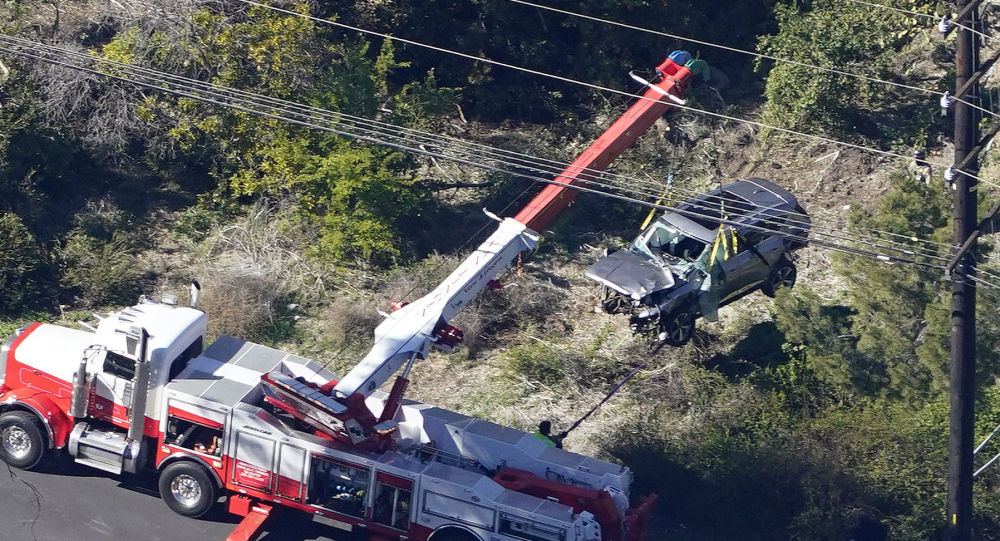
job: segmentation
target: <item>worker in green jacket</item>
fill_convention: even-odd
[[[547,420],[544,420],[539,423],[538,428],[533,435],[547,445],[562,449],[563,445],[563,439],[567,436],[568,432],[563,432],[555,435],[551,434],[551,422]]]

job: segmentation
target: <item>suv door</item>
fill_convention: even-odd
[[[769,275],[771,265],[780,258],[783,247],[780,236],[759,231],[747,231],[743,237],[743,244],[746,250],[752,257],[747,263],[744,269],[748,285],[756,285],[765,281]],[[756,251],[749,249],[753,247]]]
[[[745,239],[735,234],[736,240],[735,253],[721,263],[725,278],[722,284],[722,291],[720,297],[720,304],[724,304],[754,284],[756,274],[755,267],[763,266],[766,270],[766,264],[761,263]],[[731,231],[726,231],[727,240],[731,241],[734,236]]]

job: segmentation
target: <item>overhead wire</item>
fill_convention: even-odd
[[[424,137],[423,143],[439,147],[439,142],[443,137],[461,145],[474,147],[477,152],[487,154],[495,153],[519,161],[514,162],[506,161],[507,165],[537,167],[533,171],[553,175],[565,172],[568,168],[565,163],[552,160],[545,160],[524,154],[468,142],[458,139],[420,131],[340,113],[335,113],[289,101],[256,94],[251,94],[238,90],[153,71],[156,75],[181,79],[186,84],[201,85],[215,89],[238,94],[251,95],[256,99],[262,99],[273,104],[279,104],[312,114],[317,114],[333,120],[348,118],[357,123],[364,123],[401,130]],[[587,168],[577,168],[577,172],[599,175],[603,178],[610,177],[643,184],[647,181]],[[56,52],[74,55],[89,61],[93,60],[93,56],[24,40],[39,47],[48,47]],[[141,71],[148,68],[102,59],[102,63],[111,64],[120,68]],[[681,187],[676,187],[676,191],[685,191],[697,196],[699,192]],[[808,215],[790,212],[790,215],[808,219]],[[791,225],[807,226],[808,222],[801,220]],[[738,199],[722,198],[723,201],[739,203]],[[654,184],[648,184],[658,190],[661,186]],[[822,227],[817,224],[812,224],[816,227]],[[647,191],[644,195],[651,195]],[[548,163],[551,167],[543,165]]]
[[[917,17],[921,17],[929,19],[933,21],[939,20],[936,16],[904,9],[889,5],[861,0],[845,0],[845,1],[870,7],[874,7],[897,12]]]
[[[651,29],[611,20],[535,3],[525,0],[506,0],[511,2],[571,16],[659,36],[670,38],[746,55],[813,70],[836,74],[842,76],[864,80],[869,82],[921,92],[939,97],[944,96],[945,92],[938,90],[901,83],[837,69],[807,63],[707,41]],[[978,109],[976,105],[963,97],[951,98],[957,101]],[[995,116],[999,114],[982,108],[982,110]]]
[[[296,12],[250,0],[235,0],[246,4],[257,6],[288,15],[307,19],[324,24],[350,30],[460,57],[479,62],[490,64],[568,83],[638,99],[653,101],[657,100],[608,87],[519,66],[424,43],[346,24]],[[851,148],[885,156],[909,160],[910,157],[902,154],[789,129],[697,108],[692,106],[671,103],[674,107],[718,118],[755,126],[760,128],[816,140],[840,146]],[[1000,187],[1000,184],[978,178],[968,173],[962,173],[971,178],[976,178],[985,184]],[[928,163],[941,167],[947,167],[949,164],[928,161]]]
[[[662,37],[666,37],[705,46],[796,66],[863,80],[876,83],[940,96],[944,93],[937,90],[881,79],[860,74],[798,61],[698,39],[647,28],[612,20],[536,3],[525,0],[505,0],[507,1],[553,12],[593,21]]]
[[[908,15],[938,21],[940,17],[933,15],[912,11],[897,7],[879,3],[871,2],[864,0],[846,0],[844,1],[871,7],[875,7]],[[949,20],[949,24],[953,25],[958,28],[960,28],[989,39],[996,39],[995,37],[976,30],[975,25],[969,26],[960,23],[956,21]]]
[[[574,83],[639,99],[650,99],[645,97],[622,91],[554,75],[497,61],[444,48],[426,44],[346,24],[288,10],[250,0],[237,0],[243,3],[268,9],[276,12],[342,28],[422,47],[437,51],[455,55],[472,60],[481,61],[541,76],[555,78],[560,81]],[[765,129],[772,129],[806,137],[819,139],[832,144],[847,146],[866,151],[879,153],[899,158],[910,159],[903,155],[810,134],[767,125],[760,123],[677,104],[672,104],[681,109],[687,109],[733,121],[752,124]],[[529,4],[523,0],[509,0],[515,2]],[[936,163],[940,167],[945,167],[945,164]]]
[[[76,55],[89,62],[99,62],[112,65],[119,69],[126,69],[154,74],[160,76],[171,78],[175,81],[180,80],[187,84],[201,85],[216,89],[224,89],[230,92],[265,100],[270,101],[269,105],[274,106],[274,102],[295,105],[299,110],[306,109],[311,115],[322,110],[283,100],[279,100],[260,95],[237,90],[201,82],[196,80],[175,76],[154,70],[93,57],[92,55],[70,51],[61,48],[48,46],[44,46],[63,54]],[[930,258],[944,261],[947,259],[924,252],[919,251],[911,245],[887,245],[884,240],[876,237],[862,238],[855,237],[853,238],[824,233],[817,231],[815,232],[837,240],[845,240],[849,242],[856,242],[865,243],[870,246],[903,254],[907,256],[913,256]],[[538,169],[532,166],[531,170],[533,173],[556,174],[563,170],[552,170]],[[517,167],[525,167],[525,163],[517,163],[511,164],[511,162],[501,160],[502,165],[513,165]],[[641,192],[645,197],[655,198],[655,192],[650,192]],[[369,130],[364,135],[384,135],[386,134]],[[348,116],[341,113],[327,112],[337,118]],[[418,132],[424,136],[434,138],[440,136],[423,132]],[[22,40],[24,42],[38,46],[43,45],[29,40]],[[718,208],[703,208],[699,209],[717,212]],[[454,161],[453,157],[442,155],[438,155],[444,159],[451,159]],[[20,40],[22,38],[0,37],[9,40]],[[678,199],[671,199],[671,202],[683,203],[685,202]],[[467,159],[468,164],[473,165],[477,165],[473,160]],[[430,143],[437,146],[436,142],[425,140],[424,143]],[[603,185],[606,187],[621,189],[621,187]],[[396,129],[403,129],[394,125],[386,124]],[[102,75],[109,75],[104,72],[96,72]],[[376,138],[376,142],[384,141]],[[407,150],[414,150],[410,146]],[[539,180],[537,176],[532,177]],[[504,172],[512,173],[509,170]],[[695,204],[696,209],[699,206]],[[595,173],[600,174],[596,170]]]
[[[358,133],[340,128],[318,125],[310,121],[254,109],[246,105],[222,101],[220,99],[202,96],[180,89],[163,87],[161,82],[142,81],[68,63],[19,50],[4,47],[0,50],[73,69],[77,69],[94,74],[202,101],[235,109],[265,117],[289,122],[330,132],[349,137],[425,155],[430,155],[482,168],[506,173],[538,181],[560,185],[567,185],[550,179],[517,171],[511,171],[488,164],[465,160],[418,148],[395,141],[389,141],[375,137],[368,133]],[[911,263],[932,268],[943,269],[942,265],[937,265],[911,257],[887,254],[815,239],[810,239],[765,227],[742,224],[744,228],[783,236],[790,239],[825,247],[843,252],[874,257],[881,260]],[[573,185],[575,189],[646,206],[674,211],[692,217],[706,217],[703,213],[645,201],[617,193],[613,193],[585,186]],[[741,225],[737,221],[711,216],[706,216],[726,225]],[[89,57],[91,61],[100,59]]]

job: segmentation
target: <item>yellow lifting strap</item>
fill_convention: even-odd
[[[663,193],[656,202],[654,207],[651,209],[646,218],[640,227],[640,231],[644,231],[647,227],[652,221],[656,213],[659,209],[669,192],[669,188],[663,192]]]
[[[724,224],[720,224],[717,235],[712,247],[708,264],[709,270],[717,259],[717,256],[721,256],[721,262],[735,255],[738,249],[738,233],[733,229],[730,235],[726,235]]]

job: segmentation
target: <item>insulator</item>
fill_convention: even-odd
[[[941,110],[941,115],[946,117],[948,109],[952,106],[954,102],[954,97],[950,96],[950,92],[946,91],[942,97],[940,98],[939,103]]]
[[[938,31],[943,35],[947,34],[951,29],[951,23],[947,16],[944,16],[938,24]]]
[[[949,165],[947,169],[945,170],[944,174],[944,178],[947,183],[953,183],[957,177],[957,171],[953,165]]]

